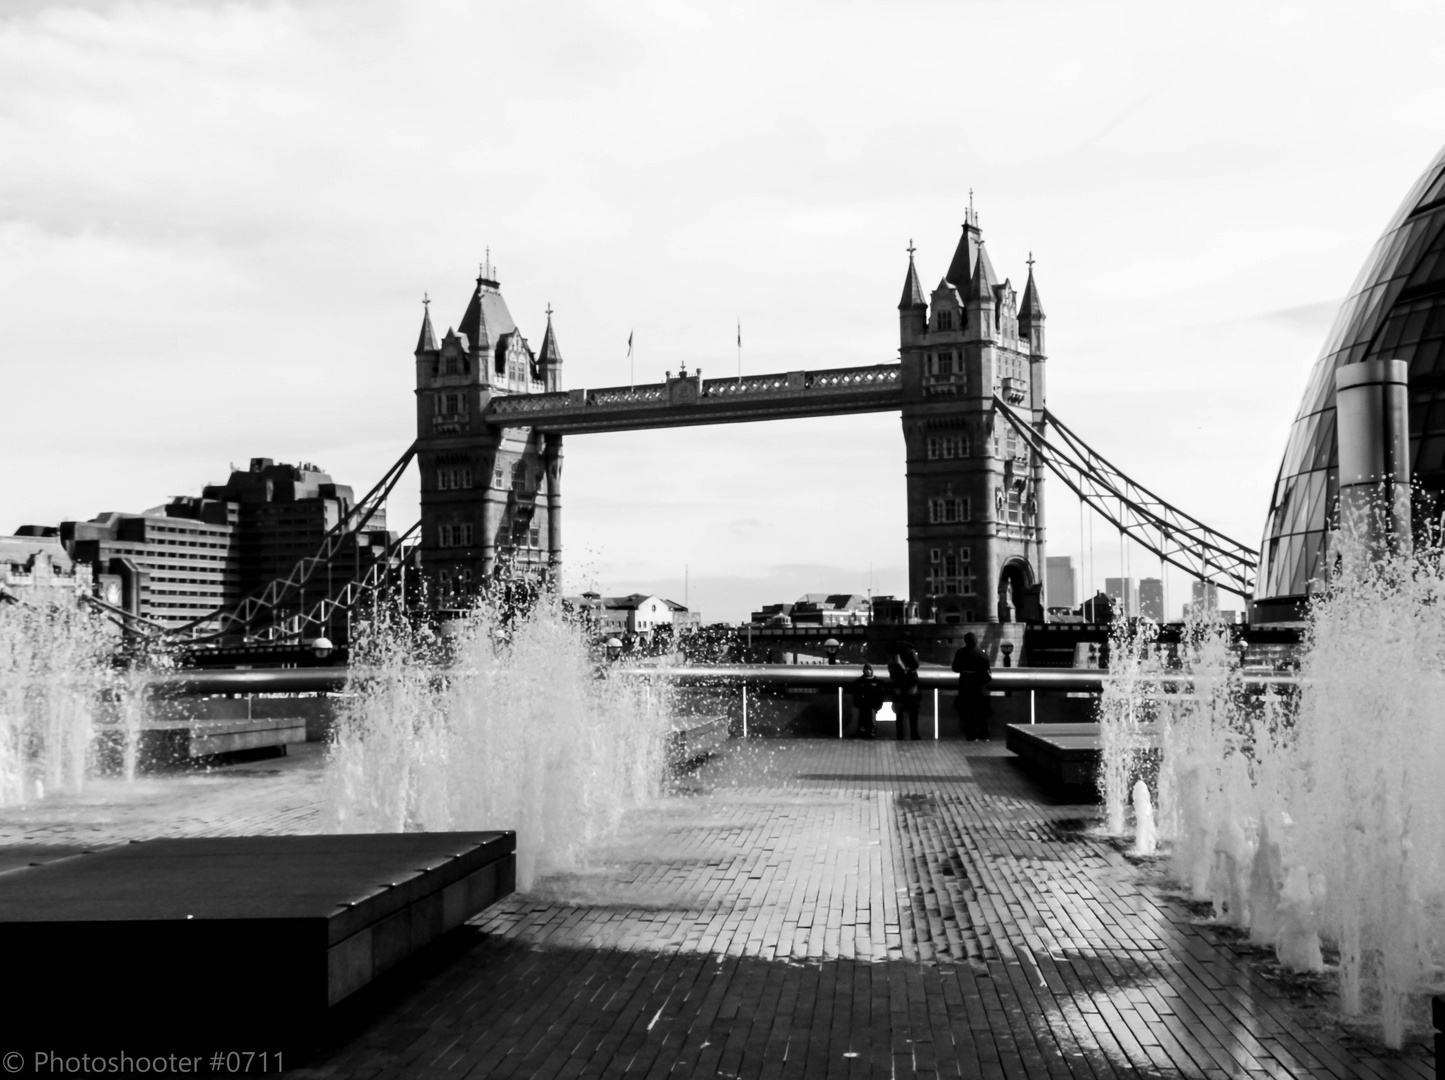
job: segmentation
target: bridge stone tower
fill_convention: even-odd
[[[433,607],[462,605],[488,579],[501,572],[545,581],[559,573],[561,558],[561,434],[544,434],[529,427],[500,427],[484,419],[493,398],[561,390],[562,360],[549,311],[540,349],[534,353],[511,316],[490,265],[482,267],[462,320],[437,342],[427,305],[416,350],[417,459],[421,480],[421,557]]]
[[[1045,551],[1043,464],[995,407],[995,394],[1042,433],[1044,421],[1045,385],[1044,315],[1031,265],[1021,300],[1008,280],[997,282],[974,211],[970,208],[958,246],[946,273],[927,300],[921,288],[910,243],[908,269],[899,306],[903,428],[906,447],[909,574],[909,592],[924,618],[946,623],[1042,620],[1044,615],[1043,578]]]

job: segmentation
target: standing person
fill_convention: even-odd
[[[855,737],[871,739],[876,738],[876,712],[886,698],[886,692],[883,684],[876,678],[872,665],[864,664],[861,677],[852,683],[849,691],[858,715]]]
[[[896,718],[896,740],[901,741],[909,737],[913,740],[920,739],[918,724],[922,696],[918,672],[919,666],[917,655],[908,643],[902,643],[892,653],[888,666],[888,670],[892,686]],[[910,734],[905,736],[905,720]]]
[[[990,739],[989,726],[992,710],[988,687],[992,680],[989,659],[978,646],[976,635],[970,631],[964,635],[964,647],[956,652],[951,669],[959,675],[959,687],[955,705],[965,737],[969,741]]]

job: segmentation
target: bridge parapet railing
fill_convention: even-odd
[[[499,415],[515,415],[550,411],[568,406],[571,401],[571,395],[566,391],[540,394],[518,394],[493,397],[490,404],[490,410]]]
[[[642,386],[603,388],[586,392],[585,405],[594,407],[644,405],[667,402],[668,396],[666,384],[648,384]]]
[[[812,372],[804,371],[757,376],[704,380],[702,393],[704,398],[729,399],[770,395],[846,393],[872,389],[891,389],[901,385],[899,365],[874,365],[865,367],[834,369]]]
[[[714,403],[800,395],[813,396],[843,395],[872,390],[887,391],[901,387],[900,366],[893,364],[814,371],[803,371],[703,380],[695,376],[683,376],[666,383],[493,397],[489,411],[496,417],[518,417],[600,409],[644,407],[680,403],[705,408]],[[692,382],[697,388],[693,395],[674,394],[674,383]]]

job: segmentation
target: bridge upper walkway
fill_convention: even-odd
[[[563,434],[755,421],[769,419],[898,410],[904,404],[899,364],[709,379],[683,373],[662,383],[493,397],[484,416],[489,423],[512,427],[530,427]]]

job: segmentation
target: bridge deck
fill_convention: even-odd
[[[485,416],[489,423],[514,427],[531,427],[564,434],[755,421],[772,419],[895,410],[903,405],[900,370],[897,364],[716,379],[680,375],[658,384],[494,397]]]

